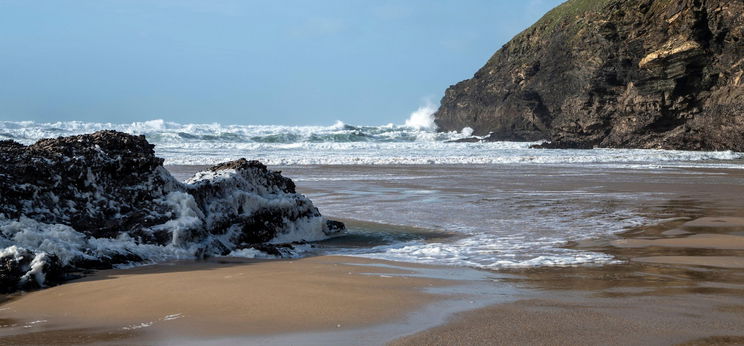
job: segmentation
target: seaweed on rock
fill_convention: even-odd
[[[29,147],[9,140],[0,142],[0,291],[6,292],[55,284],[64,280],[66,274],[77,270],[109,268],[121,264],[222,255],[245,249],[259,249],[265,253],[280,254],[292,243],[320,240],[345,231],[342,223],[325,219],[307,197],[296,192],[293,181],[257,162],[242,159],[217,165],[182,183],[172,177],[145,138],[114,131],[100,131],[92,134],[41,140]]]

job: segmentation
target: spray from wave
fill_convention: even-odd
[[[322,143],[356,143],[373,142],[378,143],[432,141],[445,141],[461,138],[461,134],[455,132],[447,133],[437,133],[432,115],[436,109],[432,104],[428,103],[411,114],[405,125],[388,124],[379,126],[351,125],[339,120],[331,126],[293,126],[271,125],[225,125],[217,123],[192,124],[171,122],[158,119],[141,122],[123,123],[103,123],[74,121],[49,123],[0,121],[0,140],[13,140],[26,144],[30,144],[40,139],[83,134],[103,130],[115,130],[136,135],[145,135],[150,142],[159,145],[181,143],[210,142],[219,143],[256,143],[279,144]]]
[[[216,123],[204,124],[175,123],[159,119],[132,123],[100,123],[73,121],[49,123],[0,121],[0,140],[13,140],[28,145],[40,139],[81,134],[110,129],[137,135],[145,135],[150,143],[155,144],[156,153],[165,159],[166,164],[209,165],[245,157],[259,160],[269,165],[308,165],[339,164],[343,165],[416,164],[579,164],[590,163],[632,165],[651,168],[676,162],[696,166],[724,165],[735,168],[743,167],[739,162],[720,162],[744,159],[744,154],[729,151],[715,152],[700,152],[616,149],[576,150],[544,150],[528,149],[539,142],[486,142],[452,143],[472,135],[474,130],[466,128],[459,132],[437,132],[433,117],[437,107],[429,101],[410,114],[403,125],[390,124],[379,126],[352,125],[339,121],[330,126],[228,125]]]
[[[421,130],[434,131],[437,127],[434,120],[434,113],[436,112],[437,108],[431,101],[427,100],[425,105],[420,107],[410,115],[409,119],[405,120],[405,126]]]

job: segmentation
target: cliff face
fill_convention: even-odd
[[[744,0],[570,0],[548,13],[538,22],[502,47],[475,76],[448,88],[435,117],[440,130],[448,131],[471,127],[476,135],[492,134],[490,140],[550,140],[553,147],[614,147],[744,151]]]

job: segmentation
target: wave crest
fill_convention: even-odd
[[[159,119],[125,124],[81,122],[77,121],[48,123],[0,121],[0,140],[9,139],[29,145],[42,138],[52,138],[89,133],[105,129],[111,129],[132,134],[145,135],[150,143],[154,144],[157,155],[166,159],[166,164],[188,164],[209,165],[244,157],[261,160],[270,165],[305,165],[328,164],[353,165],[412,164],[540,164],[544,165],[579,164],[607,164],[635,168],[656,168],[660,166],[682,166],[743,168],[739,160],[744,159],[744,154],[730,151],[700,152],[661,150],[607,149],[579,150],[551,150],[529,149],[531,145],[539,142],[485,142],[449,143],[454,140],[471,137],[473,129],[465,128],[459,132],[437,132],[432,130],[434,106],[429,103],[413,113],[405,125],[362,126],[352,125],[339,121],[330,126],[223,125],[218,123],[204,124],[182,124]]]
[[[434,114],[438,108],[432,103],[427,100],[426,105],[420,107],[410,115],[410,117],[406,121],[404,126],[420,130],[433,131],[437,129],[434,117]]]
[[[144,135],[152,142],[156,144],[195,142],[279,143],[313,143],[326,142],[333,143],[356,142],[408,142],[425,140],[442,141],[462,138],[460,133],[433,133],[432,108],[423,107],[414,113],[404,126],[389,124],[381,126],[355,126],[339,121],[330,126],[287,126],[265,125],[224,125],[216,123],[206,124],[183,124],[156,119],[142,122],[124,123],[101,123],[73,121],[49,123],[0,121],[0,140],[9,139],[26,144],[30,144],[40,139],[83,134],[104,130],[114,130],[136,135]]]

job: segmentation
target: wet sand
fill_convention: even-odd
[[[730,256],[653,256],[649,257],[636,257],[631,260],[638,262],[668,264],[691,265],[724,268],[740,268],[744,269],[744,257]]]
[[[406,276],[415,272],[416,266],[405,267],[369,266],[386,262],[346,257],[327,256],[292,260],[267,261],[234,259],[206,262],[190,262],[147,266],[124,270],[101,271],[90,277],[55,287],[15,297],[0,308],[0,318],[8,321],[0,331],[0,344],[56,342],[62,336],[105,342],[108,335],[115,339],[127,337],[130,342],[190,337],[209,338],[230,336],[271,334],[321,330],[347,330],[403,318],[406,313],[434,300],[436,295],[423,292],[423,288],[448,284],[446,280]]]
[[[744,218],[738,217],[702,217],[682,224],[677,228],[662,232],[663,236],[673,236],[669,238],[646,239],[637,237],[612,241],[610,245],[623,248],[643,248],[650,247],[699,249],[740,250],[744,250],[744,233],[738,231],[744,230]]]
[[[740,232],[744,225],[744,217],[702,217],[694,220],[675,220],[652,227],[643,227],[627,232],[624,239],[607,242],[582,242],[574,245],[609,253],[629,262],[598,267],[546,268],[506,271],[516,275],[514,281],[543,292],[534,299],[525,299],[457,314],[446,324],[393,341],[390,345],[516,345],[520,344],[541,345],[739,345],[744,344],[744,269],[744,235]]]
[[[0,344],[68,344],[91,343],[118,344],[203,344],[247,344],[374,345],[388,342],[398,345],[589,344],[744,344],[744,209],[743,187],[730,179],[717,183],[718,175],[692,176],[698,179],[686,185],[674,183],[601,182],[597,176],[597,197],[610,190],[634,195],[638,191],[651,191],[634,201],[651,219],[666,220],[657,224],[634,227],[616,238],[588,239],[569,244],[570,248],[607,253],[620,260],[617,264],[481,271],[471,278],[443,272],[441,268],[338,256],[316,257],[292,261],[264,261],[228,259],[225,263],[213,262],[169,264],[103,272],[75,282],[13,298],[0,306]],[[346,207],[342,210],[331,209],[331,215],[347,215],[355,213],[354,204],[337,198],[338,182],[300,180],[297,187],[325,205]],[[561,193],[562,189],[574,189],[563,182],[544,179],[540,182]],[[742,179],[742,171],[705,171]],[[412,201],[379,203],[384,213],[401,203]],[[356,186],[347,187],[348,201],[357,201]],[[320,177],[327,169],[365,171],[364,168],[316,168]],[[413,313],[429,322],[408,323]],[[679,182],[687,181],[686,172],[674,172]],[[487,299],[496,293],[506,296],[500,302]],[[521,185],[530,183],[532,178],[514,178]],[[441,274],[423,276],[424,268]],[[377,328],[382,325],[397,325],[399,329]],[[436,213],[443,218],[453,218],[452,214]],[[621,205],[609,203],[608,212]],[[185,176],[195,168],[186,168],[181,173]],[[442,287],[453,287],[449,291],[436,290]],[[573,183],[588,181],[582,176]],[[468,279],[479,284],[467,286]],[[451,271],[467,271],[455,266]],[[451,305],[436,305],[449,300]]]
[[[375,325],[403,323],[409,314],[451,297],[433,293],[431,289],[463,284],[423,274],[425,270],[442,270],[437,267],[337,256],[274,261],[235,259],[205,262],[187,262],[99,272],[94,276],[60,286],[15,297],[0,306],[0,343],[5,344],[288,344],[381,344],[388,341],[393,345],[583,344],[741,344],[744,340],[744,273],[740,264],[744,254],[736,247],[711,243],[703,234],[739,237],[736,227],[720,227],[703,219],[671,221],[664,225],[629,231],[626,240],[644,240],[643,246],[628,247],[588,242],[574,246],[594,247],[630,261],[614,265],[500,270],[490,286],[511,285],[520,288],[511,301],[458,313],[441,325],[421,332],[410,326],[415,334],[390,341],[383,329],[367,332],[367,339],[355,339],[358,332]],[[330,339],[313,338],[312,332],[341,335]],[[667,235],[670,228],[684,231],[672,237]],[[459,292],[468,296],[473,288]],[[468,310],[461,300],[459,310]]]
[[[719,338],[728,338],[742,342],[744,338],[742,329],[744,318],[741,312],[723,311],[719,308],[729,306],[729,299],[712,296],[690,299],[684,296],[671,297],[627,297],[620,299],[592,299],[550,298],[535,300],[523,300],[513,303],[498,305],[458,315],[452,322],[416,335],[397,340],[390,345],[592,345],[667,345],[709,338],[713,335]]]

